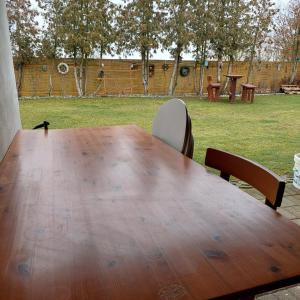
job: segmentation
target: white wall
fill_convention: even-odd
[[[5,0],[0,0],[0,162],[5,154],[11,142],[17,131],[21,126],[17,93],[16,88],[12,57],[10,45],[8,26],[5,4]]]

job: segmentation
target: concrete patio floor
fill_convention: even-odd
[[[295,188],[291,183],[288,183],[286,187],[281,207],[278,210],[278,212],[286,217],[300,226],[300,190]],[[299,285],[291,287],[287,289],[282,289],[261,295],[257,295],[255,299],[264,300],[283,300],[281,299],[290,300],[300,300],[300,283]],[[261,201],[264,201],[264,196],[260,193],[254,189],[248,187],[242,184],[241,188],[246,192]]]

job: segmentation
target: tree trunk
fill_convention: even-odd
[[[88,60],[89,59],[85,58],[85,67],[83,71],[84,77],[84,88],[83,95],[86,95],[87,93],[87,85],[88,79],[87,75],[88,67]]]
[[[251,50],[249,64],[247,76],[247,83],[249,83],[252,77],[253,63],[255,53],[255,49],[257,41],[258,34],[259,30],[259,27],[257,27],[255,33],[254,39]]]
[[[81,92],[81,96],[85,95],[84,94],[83,87],[83,60],[82,58],[79,66],[79,84]]]
[[[53,87],[52,75],[54,71],[55,67],[55,58],[52,58],[52,65],[50,70],[49,79],[49,84],[48,95],[50,96],[52,95]]]
[[[179,65],[181,50],[181,48],[177,47],[176,53],[175,56],[173,70],[170,81],[169,85],[168,94],[169,95],[171,96],[174,95],[175,89],[176,88],[178,75]]]
[[[144,89],[144,95],[145,93],[145,51],[142,50],[141,53],[142,68],[141,69],[142,81]]]
[[[79,67],[78,65],[77,67],[76,60],[75,63],[74,70],[74,74],[76,85],[77,92],[79,97],[81,97],[84,95],[85,95],[85,84],[83,76],[84,76],[84,62],[85,60],[82,56]],[[79,71],[79,77],[78,74],[78,69]]]
[[[98,82],[96,89],[92,94],[92,96],[96,96],[96,95],[102,86],[102,82],[103,83],[105,79],[103,78],[98,77],[99,84]],[[102,61],[103,55],[102,47],[101,46],[100,54],[99,67],[99,71],[100,69],[99,74],[101,71],[105,71],[103,69],[103,65]],[[105,77],[105,72],[104,75]]]
[[[220,56],[218,56],[217,67],[217,82],[219,83],[221,82],[222,68],[222,57]]]
[[[197,60],[195,60],[194,65],[194,94],[197,95]]]
[[[291,76],[289,82],[291,85],[294,81],[297,73],[297,69],[298,63],[295,59],[293,62]]]
[[[51,96],[53,88],[52,78],[52,74],[50,72],[49,77],[49,88],[48,92],[49,98]]]
[[[149,51],[144,49],[141,51],[142,65],[142,80],[144,88],[144,95],[148,95],[149,76]]]
[[[253,62],[253,58],[254,57],[250,58],[248,70],[246,83],[249,83],[252,76]]]
[[[207,41],[204,41],[201,47],[200,68],[199,85],[199,95],[202,96],[203,96],[204,82],[205,66],[204,64],[206,60],[207,56]]]
[[[147,48],[146,61],[146,95],[148,95],[149,91],[149,75],[150,77],[149,73],[150,75],[149,71],[150,73],[149,66],[149,56],[150,54],[148,49]]]
[[[78,67],[77,66],[75,62],[74,69],[74,74],[76,86],[77,92],[79,97],[83,96],[82,95],[82,91],[80,85],[80,81],[78,77],[77,70]]]
[[[293,60],[291,74],[289,82],[291,85],[294,81],[297,73],[298,59],[297,61],[299,53],[300,35],[300,27],[299,27],[296,34],[294,46]]]
[[[18,72],[17,87],[18,97],[21,97],[21,93],[22,83],[23,77],[24,65],[23,63],[19,63],[17,68]]]
[[[234,60],[232,56],[231,56],[229,61],[227,71],[227,75],[228,75],[232,73],[232,69]],[[227,87],[228,87],[229,79],[227,76],[223,90],[224,91],[226,91]]]
[[[201,63],[200,70],[199,85],[199,95],[202,96],[203,96],[204,80],[205,67],[203,63]]]

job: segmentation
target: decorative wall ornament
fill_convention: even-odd
[[[47,72],[48,68],[48,66],[46,65],[42,65],[41,68],[42,73],[43,72]]]
[[[130,69],[133,70],[137,70],[138,68],[138,64],[137,63],[133,63],[130,65]]]
[[[180,69],[180,75],[183,77],[185,77],[189,75],[190,71],[190,67],[186,66],[182,66]]]
[[[59,63],[57,66],[57,69],[60,74],[64,75],[68,73],[69,71],[69,66],[65,63],[61,62],[63,63]]]
[[[97,78],[100,79],[104,78],[105,75],[104,70],[100,70],[98,73],[98,74]]]
[[[154,74],[155,67],[154,64],[150,64],[149,67],[149,77],[152,77]]]
[[[166,63],[165,62],[162,66],[163,71],[167,71],[169,69],[169,65]]]
[[[280,71],[282,66],[281,66],[280,62],[277,66],[277,71]]]

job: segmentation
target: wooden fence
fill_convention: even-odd
[[[102,96],[107,95],[130,95],[143,94],[143,86],[141,78],[141,62],[138,60],[125,60],[109,59],[100,61],[91,59],[88,62],[86,69],[87,74],[86,95]],[[30,64],[25,65],[22,79],[20,96],[32,97],[39,96],[77,96],[76,86],[74,76],[74,65],[72,60],[68,59],[60,60],[37,60]],[[255,62],[253,70],[253,78],[252,83],[257,86],[257,92],[264,93],[279,91],[281,83],[287,83],[291,72],[291,63],[283,62]],[[149,93],[153,95],[166,95],[174,63],[170,60],[154,60],[150,62],[154,69],[149,84]],[[200,66],[193,61],[181,61],[180,67],[189,66],[189,74],[184,77],[179,75],[176,90],[176,95],[191,95],[196,94],[199,90],[199,82]],[[248,62],[235,62],[232,73],[244,75],[244,77],[238,81],[238,91],[240,88],[240,84],[245,82],[248,68]],[[207,76],[211,74],[216,81],[217,66],[216,62],[211,61],[205,70],[204,87],[204,92],[206,92]],[[57,65],[62,62],[68,64],[69,68],[69,72],[64,75],[60,74],[57,69]],[[225,61],[222,67],[222,79],[224,84],[228,65]],[[296,78],[300,78],[299,70]],[[100,73],[101,69],[103,72],[100,77]]]

